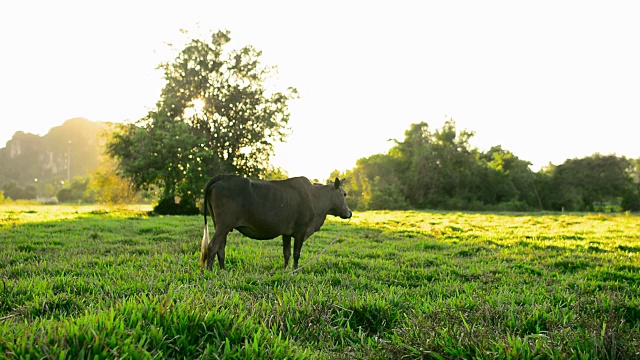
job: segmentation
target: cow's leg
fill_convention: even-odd
[[[213,263],[216,257],[219,253],[220,248],[226,246],[226,237],[230,230],[216,228],[215,232],[212,239],[208,245],[206,265],[207,270],[212,270]],[[221,268],[225,268],[223,263],[224,259],[224,255],[223,255]],[[220,263],[220,257],[219,259],[219,265]]]
[[[302,246],[304,242],[304,237],[302,236],[295,236],[294,239],[294,269],[298,269],[298,263],[300,256]]]
[[[225,268],[225,263],[224,265],[225,259],[225,251],[227,240],[227,235],[225,235],[220,246],[219,247],[217,254],[218,258],[218,261],[220,269],[224,270]]]
[[[291,236],[285,235],[282,236],[283,244],[283,248],[284,264],[284,268],[287,268],[290,259],[291,253]]]

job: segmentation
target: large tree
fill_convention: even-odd
[[[551,182],[555,190],[546,196],[551,208],[558,210],[564,208],[568,210],[597,210],[599,205],[606,204],[617,205],[620,199],[624,198],[633,187],[632,171],[633,167],[632,162],[624,157],[619,157],[615,155],[602,155],[597,153],[591,156],[578,159],[569,159],[553,169]]]
[[[458,132],[455,122],[450,118],[442,127],[434,132],[429,131],[427,123],[423,122],[411,125],[410,129],[405,132],[405,140],[398,143],[391,151],[404,161],[404,169],[406,196],[412,205],[418,208],[431,207],[461,207],[454,203],[462,201],[466,203],[476,200],[480,178],[478,173],[482,170],[477,160],[477,151],[470,146],[469,141],[475,133],[464,130]]]
[[[345,186],[350,195],[350,205],[358,209],[439,208],[440,209],[507,209],[511,210],[533,208],[540,208],[540,202],[534,186],[535,175],[529,168],[529,162],[520,159],[509,151],[497,145],[485,154],[470,146],[470,140],[475,133],[465,130],[457,131],[455,122],[451,119],[439,129],[431,132],[426,121],[414,124],[407,130],[403,141],[396,141],[396,145],[386,154],[379,154],[358,160],[355,168],[343,174],[335,173],[331,175],[345,176],[351,180]]]
[[[270,159],[274,152],[273,143],[283,141],[288,133],[289,103],[298,94],[293,87],[280,92],[270,92],[264,84],[275,74],[275,68],[265,66],[260,63],[261,52],[250,46],[246,46],[239,49],[229,49],[230,36],[228,31],[221,31],[212,34],[209,40],[193,39],[182,49],[174,60],[160,65],[166,81],[156,108],[135,123],[122,126],[107,145],[107,153],[118,160],[120,173],[133,180],[135,186],[141,190],[155,186],[161,189],[161,200],[172,200],[176,196],[193,201],[199,196],[206,181],[212,176],[219,173],[233,173],[250,176],[260,176],[270,170]]]

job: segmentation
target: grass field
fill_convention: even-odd
[[[198,264],[202,225],[202,216],[148,217],[142,208],[114,209],[95,207],[0,206],[0,357],[41,358],[214,358],[440,359],[461,358],[621,359],[640,358],[640,217],[626,214],[502,214],[423,212],[358,212],[346,226],[344,220],[331,220],[303,246],[300,272],[283,271],[281,240],[253,241],[232,233],[227,246],[226,271],[203,272]],[[313,262],[309,262],[338,236],[338,240]]]

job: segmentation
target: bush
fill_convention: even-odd
[[[512,200],[513,201],[503,202],[499,203],[494,206],[492,210],[497,211],[522,212],[525,211],[530,211],[530,209],[526,202],[522,201],[518,201]]]
[[[161,199],[158,204],[154,207],[153,212],[159,215],[196,215],[200,213],[199,209],[196,205],[194,201],[185,199],[181,199],[177,204],[173,198],[169,198],[167,199]]]
[[[19,185],[14,181],[10,181],[2,185],[2,189],[5,197],[10,198],[13,200],[27,200],[36,199],[37,195],[37,191],[34,185],[28,185],[24,188]]]
[[[372,210],[392,210],[409,209],[410,207],[406,201],[401,193],[395,189],[381,188],[383,189],[378,189],[371,194],[367,202],[367,209]]]
[[[640,184],[635,184],[629,187],[625,193],[621,201],[621,206],[623,210],[632,211],[640,211]]]
[[[73,199],[73,191],[69,188],[63,188],[58,191],[56,195],[58,201],[65,203],[67,202],[71,202]]]
[[[87,191],[87,186],[89,183],[89,178],[78,178],[80,177],[74,179],[63,188],[59,190],[56,194],[58,201],[64,203],[74,203],[85,202],[90,203],[94,202],[93,194],[89,191]]]
[[[435,209],[441,209],[451,211],[482,211],[487,209],[487,206],[481,202],[477,200],[473,200],[465,199],[461,197],[453,197],[449,198],[444,198],[432,207]]]
[[[400,186],[396,178],[388,178],[384,179],[379,176],[376,176],[370,186],[362,193],[362,205],[365,210],[391,210],[408,209],[410,207],[402,193]]]

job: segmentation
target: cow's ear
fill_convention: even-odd
[[[340,181],[339,178],[336,177],[335,180],[334,185],[335,189],[339,189],[340,185]]]

